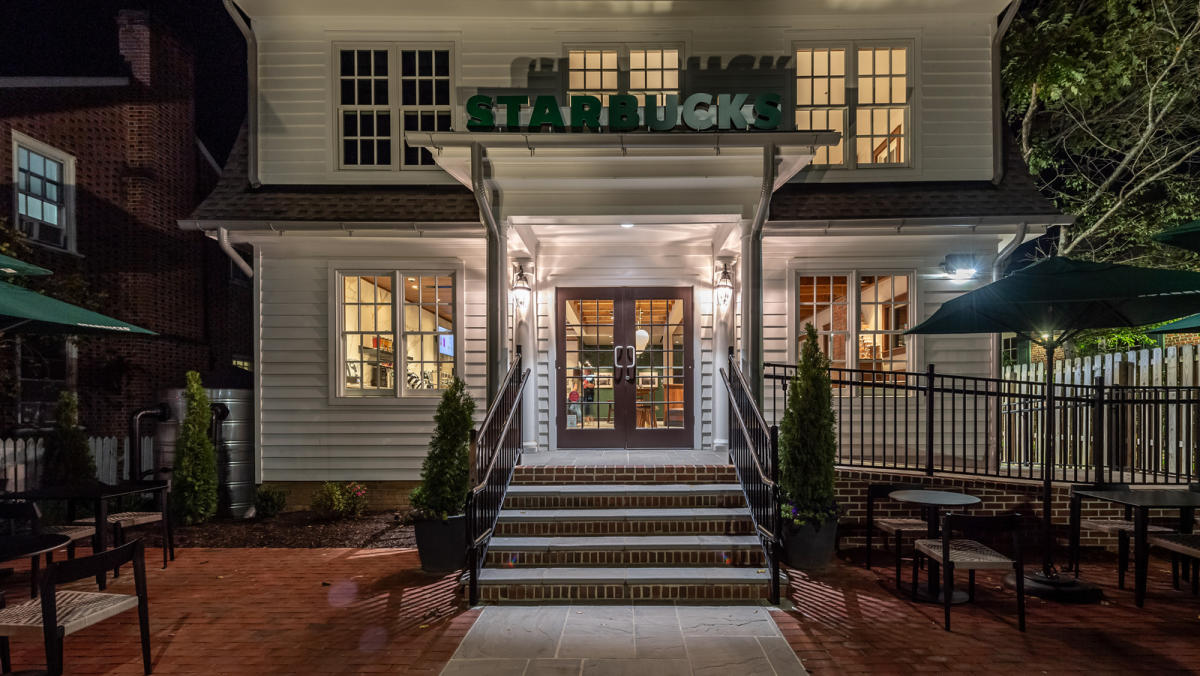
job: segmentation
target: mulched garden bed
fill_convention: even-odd
[[[358,519],[327,521],[318,520],[311,511],[293,511],[282,513],[271,519],[253,519],[245,520],[217,519],[196,526],[175,526],[175,547],[233,548],[415,548],[415,537],[412,525],[404,525],[395,511],[371,512]],[[161,546],[160,531],[156,528],[139,529],[148,546]]]

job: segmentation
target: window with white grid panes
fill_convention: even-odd
[[[836,368],[846,368],[853,365],[848,350],[852,326],[849,294],[851,290],[850,275],[800,275],[797,284],[797,307],[799,346],[798,355],[806,338],[805,324],[812,324],[816,330],[821,351],[831,360],[831,365]]]
[[[877,275],[865,274],[858,277],[858,368],[879,371],[907,371],[908,357],[907,340],[903,334],[909,328],[910,308],[910,284],[908,275]]]
[[[629,80],[628,93],[638,96],[641,104],[643,95],[649,94],[656,95],[660,106],[665,102],[665,95],[679,95],[679,49],[630,49],[629,54]]]
[[[618,93],[618,51],[614,49],[581,49],[568,51],[568,96],[589,95],[599,98],[605,106],[610,96]]]
[[[846,50],[842,48],[803,48],[796,51],[796,129],[800,131],[821,130],[832,130],[844,133],[846,114]],[[843,149],[845,140],[840,140],[836,145],[819,148],[812,162],[816,165],[840,166],[845,164]]]
[[[856,76],[857,92],[854,125],[855,153],[857,165],[900,164],[907,162],[907,115],[909,107],[908,96],[907,49],[900,47],[860,48],[856,49]]]
[[[64,163],[18,144],[16,182],[18,226],[21,232],[31,240],[57,248],[69,249],[64,176]]]
[[[450,49],[415,49],[399,48],[400,112],[403,132],[433,132],[452,131],[452,110]],[[402,167],[409,168],[436,166],[432,153],[427,149],[409,146],[406,140],[402,157]]]
[[[456,344],[454,326],[454,276],[447,274],[404,275],[403,312],[405,351],[405,364],[404,389],[409,390],[444,389],[450,385],[455,375]]]
[[[391,272],[342,275],[342,377],[343,396],[392,396],[396,391],[396,328],[392,317],[394,305],[393,293],[395,277]]]
[[[341,165],[346,168],[390,168],[393,163],[393,130],[389,83],[390,59],[388,49],[341,49],[338,56],[339,80],[339,97],[338,116]]]

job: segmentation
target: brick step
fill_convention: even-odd
[[[763,551],[758,537],[751,535],[728,536],[718,535],[688,535],[682,536],[650,535],[646,536],[549,537],[496,537],[491,540],[485,565],[493,567],[594,566],[747,566],[756,567],[764,565]]]
[[[484,601],[515,601],[652,599],[663,600],[697,599],[750,601],[768,598],[769,578],[767,570],[759,568],[710,567],[673,568],[663,567],[605,567],[601,568],[564,567],[560,568],[539,568],[483,569],[479,579],[480,598]]]
[[[736,474],[732,465],[626,465],[548,466],[520,465],[515,468],[512,485],[593,484],[728,484],[737,482]]]
[[[582,484],[514,485],[509,488],[504,507],[514,509],[638,508],[741,507],[746,505],[740,485],[734,484]]]
[[[496,536],[609,535],[637,535],[748,534],[753,532],[753,524],[747,508],[655,508],[651,509],[622,508],[618,509],[563,509],[523,510],[501,509],[496,528]]]

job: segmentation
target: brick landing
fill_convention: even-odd
[[[155,675],[182,674],[226,675],[249,674],[342,674],[375,673],[438,675],[479,612],[465,610],[455,589],[455,575],[443,578],[419,573],[416,550],[178,549],[176,561],[166,570],[148,564],[152,651]],[[136,612],[128,612],[65,638],[66,674],[142,675]],[[11,640],[14,670],[42,668],[45,656],[40,639],[21,638]],[[25,601],[29,590],[19,563],[17,576],[5,585],[9,603]],[[132,587],[132,575],[124,574],[108,590],[127,594]],[[147,562],[161,561],[161,550],[147,550]]]

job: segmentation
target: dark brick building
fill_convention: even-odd
[[[107,336],[81,339],[76,349],[58,340],[5,340],[6,397],[3,402],[0,435],[44,424],[59,389],[73,386],[79,391],[82,422],[92,434],[123,435],[130,411],[155,401],[160,389],[182,386],[186,370],[200,370],[208,385],[249,386],[249,373],[233,365],[251,355],[250,287],[232,275],[230,262],[213,241],[175,226],[209,192],[217,177],[215,165],[196,136],[195,81],[192,47],[152,11],[108,8],[102,17],[91,17],[89,43],[60,59],[39,59],[35,52],[21,61],[7,60],[0,75],[0,178],[9,187],[0,192],[0,218],[5,223],[4,242],[15,243],[17,255],[56,271],[45,291],[157,332],[154,338]],[[39,41],[65,43],[52,35],[39,35]]]

